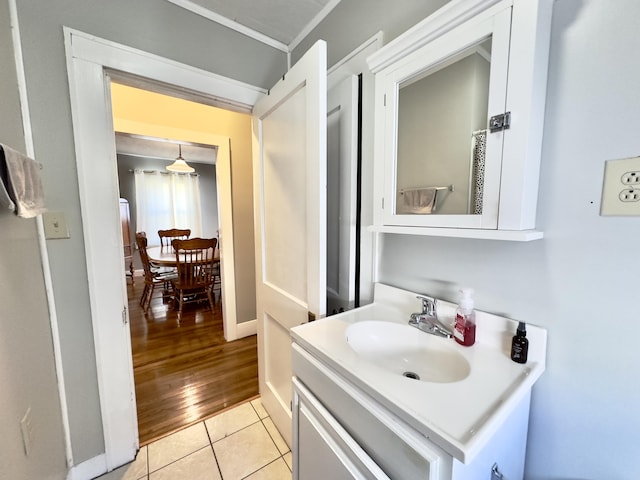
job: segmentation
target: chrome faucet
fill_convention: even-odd
[[[435,298],[422,295],[416,297],[422,301],[422,312],[414,313],[411,314],[408,324],[417,328],[422,331],[442,337],[451,338],[453,333],[445,326],[441,323],[437,317],[437,301]]]

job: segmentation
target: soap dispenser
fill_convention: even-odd
[[[464,346],[472,346],[475,342],[476,327],[475,318],[473,294],[473,290],[469,288],[464,288],[460,290],[460,296],[456,313],[455,325],[453,335],[457,343],[458,343]]]
[[[529,341],[526,337],[526,327],[524,322],[519,322],[517,329],[516,334],[512,339],[511,358],[514,362],[523,364],[527,362],[528,352],[528,345]]]

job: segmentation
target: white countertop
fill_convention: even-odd
[[[421,311],[421,303],[416,294],[377,283],[373,304],[293,328],[291,332],[295,342],[364,391],[414,428],[463,463],[469,463],[497,430],[508,415],[528,392],[545,369],[546,341],[546,330],[527,323],[527,337],[529,341],[528,362],[524,365],[513,362],[510,358],[511,340],[516,331],[517,321],[476,310],[476,343],[470,347],[459,346],[453,339],[431,337],[450,346],[466,358],[472,368],[465,379],[450,383],[436,383],[410,379],[389,371],[359,357],[346,341],[346,330],[352,323],[368,320],[388,321],[407,324],[410,313]],[[456,306],[447,302],[438,301],[438,316],[444,323],[453,318]]]

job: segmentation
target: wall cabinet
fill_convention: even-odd
[[[502,239],[526,241],[543,237],[535,228],[552,2],[547,0],[454,0],[369,57],[368,64],[375,75],[376,103],[376,133],[374,161],[374,231],[396,233]]]

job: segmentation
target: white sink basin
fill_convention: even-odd
[[[470,366],[467,360],[448,343],[454,340],[442,338],[420,331],[416,328],[398,323],[381,321],[367,321],[355,322],[347,328],[345,333],[348,345],[362,358],[381,368],[413,380],[420,380],[425,382],[448,383],[464,380],[470,373]]]

